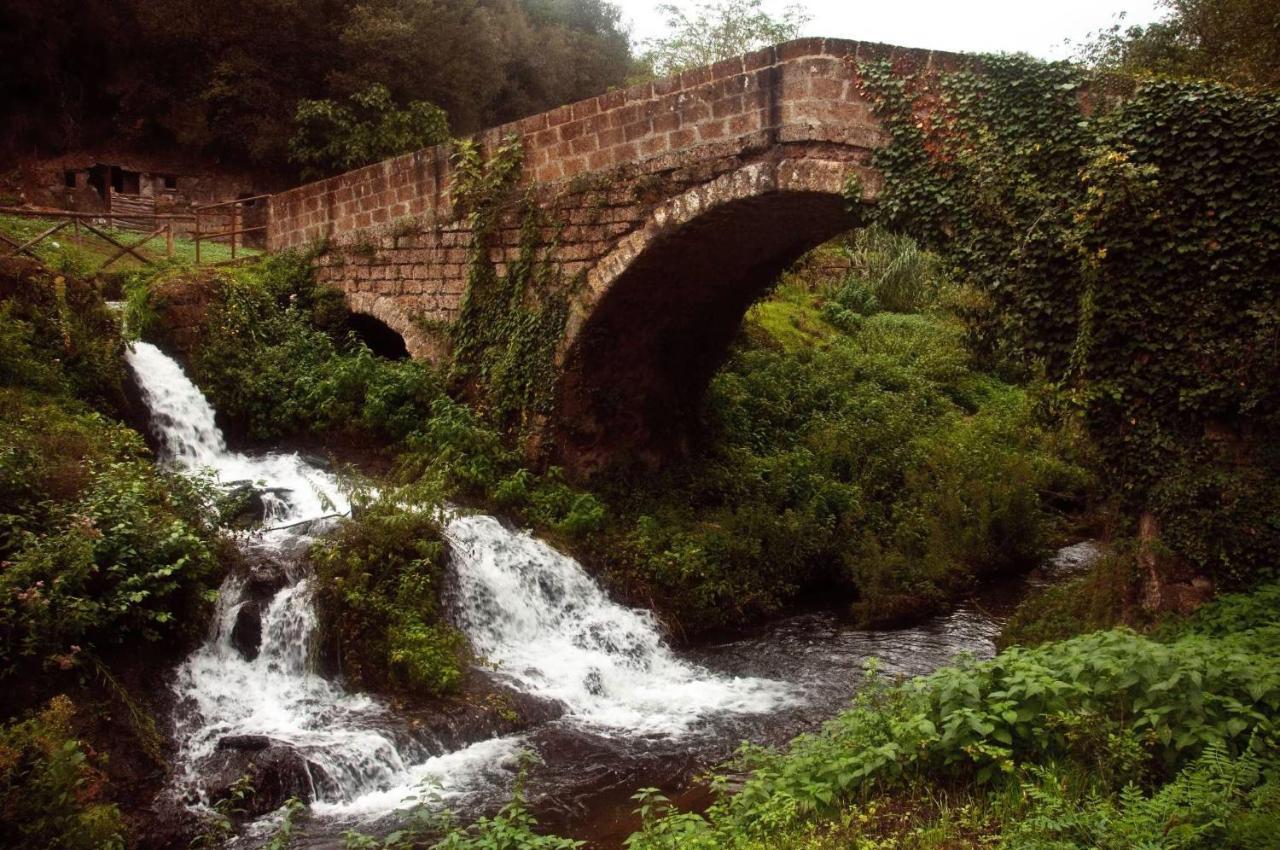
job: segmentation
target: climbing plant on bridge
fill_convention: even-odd
[[[862,84],[893,142],[876,156],[887,182],[875,217],[943,252],[961,278],[985,295],[985,307],[968,315],[976,342],[990,356],[1044,372],[1084,414],[1131,507],[1157,509],[1167,543],[1229,583],[1275,568],[1274,553],[1280,550],[1280,462],[1273,447],[1280,421],[1280,194],[1280,97],[1209,83],[1158,81],[1133,88],[1064,63],[1043,63],[1024,57],[984,57],[975,69],[946,75],[870,64],[861,67]]]
[[[468,262],[466,291],[457,322],[450,329],[453,345],[453,378],[478,391],[479,400],[503,427],[525,428],[536,417],[549,411],[553,400],[555,347],[562,336],[567,316],[569,284],[556,266],[547,259],[553,248],[540,248],[542,230],[550,225],[532,197],[516,188],[522,172],[522,148],[518,139],[508,138],[487,156],[477,143],[468,139],[455,144],[453,197],[460,213],[466,216],[473,236]],[[503,228],[519,230],[517,255],[508,258]],[[505,268],[500,270],[494,256],[502,256]]]

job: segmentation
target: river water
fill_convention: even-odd
[[[313,799],[297,847],[339,847],[343,830],[390,831],[406,807],[427,797],[466,816],[494,809],[510,795],[522,752],[538,755],[527,776],[527,793],[534,810],[554,827],[611,847],[632,827],[628,797],[637,787],[652,785],[675,791],[691,786],[699,774],[730,756],[742,740],[777,745],[835,715],[857,689],[865,663],[874,657],[887,675],[927,674],[960,654],[989,657],[1004,618],[1026,584],[1086,565],[1097,553],[1090,543],[1066,548],[1033,577],[988,590],[950,613],[905,630],[865,631],[850,628],[835,612],[815,612],[782,620],[745,637],[680,653],[670,648],[651,614],[612,602],[577,562],[532,536],[486,516],[454,515],[445,526],[451,549],[451,610],[454,621],[496,676],[518,691],[560,705],[561,716],[524,732],[449,750],[426,730],[411,730],[379,699],[350,691],[316,671],[316,616],[301,552],[351,509],[338,479],[292,453],[243,454],[229,449],[206,399],[172,359],[150,344],[136,343],[128,354],[166,461],[189,470],[210,470],[226,486],[250,486],[260,494],[264,530],[241,540],[249,561],[268,569],[268,577],[237,574],[225,580],[208,640],[176,671],[174,731],[178,754],[172,795],[197,808],[208,804],[208,779],[228,742],[253,738],[300,755],[306,771],[305,794]],[[260,630],[255,655],[235,639],[249,607]],[[272,823],[269,817],[234,843],[251,847]]]

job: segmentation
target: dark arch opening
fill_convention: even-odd
[[[349,329],[355,333],[375,355],[392,360],[405,360],[410,356],[404,339],[399,333],[375,317],[360,313],[350,313],[347,321]]]
[[[671,233],[656,237],[601,297],[566,356],[560,389],[555,444],[561,463],[580,476],[608,466],[638,464],[651,468],[687,454],[693,442],[701,400],[712,376],[722,363],[748,308],[777,281],[782,272],[807,251],[857,224],[841,195],[816,192],[778,192],[720,205]]]

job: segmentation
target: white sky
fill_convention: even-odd
[[[1025,52],[1045,58],[1066,58],[1073,52],[1063,44],[1068,39],[1079,42],[1091,32],[1109,26],[1122,11],[1126,24],[1146,24],[1163,16],[1156,0],[799,0],[812,16],[804,34],[890,43],[900,46],[971,52]],[[659,3],[640,0],[614,0],[623,10],[624,19],[631,23],[634,42],[665,34],[664,21],[657,11]],[[764,0],[764,7],[775,14],[788,5],[785,0]],[[682,6],[692,0],[677,0]]]

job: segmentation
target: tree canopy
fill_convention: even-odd
[[[6,73],[0,76],[0,149],[47,152],[109,142],[136,147],[176,147],[237,162],[277,168],[287,165],[299,101],[331,100],[339,105],[379,84],[397,109],[419,101],[445,109],[454,131],[465,133],[596,94],[625,82],[633,61],[617,7],[604,0],[276,0],[10,0],[0,7],[0,53],[6,57]]]
[[[1169,13],[1165,19],[1145,27],[1128,27],[1118,24],[1098,34],[1083,49],[1082,58],[1089,63],[1139,74],[1213,79],[1245,86],[1274,88],[1280,84],[1280,0],[1160,0]]]
[[[664,76],[699,67],[770,45],[796,38],[810,18],[799,5],[788,6],[780,16],[773,16],[762,9],[761,0],[714,0],[710,2],[699,2],[687,7],[669,3],[658,6],[667,19],[668,36],[646,41],[642,60],[655,75]]]

